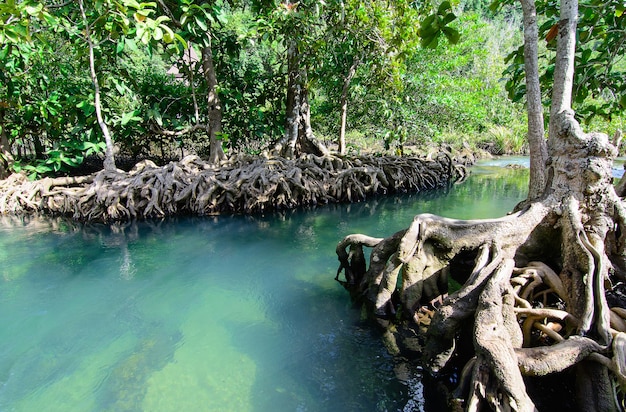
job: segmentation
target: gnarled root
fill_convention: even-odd
[[[522,376],[537,377],[577,368],[576,393],[584,394],[575,401],[580,410],[613,410],[624,403],[626,360],[626,299],[609,306],[605,290],[615,279],[626,280],[626,209],[612,187],[611,164],[617,151],[603,134],[584,134],[568,110],[554,116],[559,125],[558,137],[551,140],[547,188],[541,199],[520,204],[521,211],[499,219],[459,221],[426,214],[416,216],[409,228],[377,243],[376,249],[385,244],[385,254],[376,254],[359,285],[360,295],[372,309],[373,317],[399,313],[400,327],[425,330],[422,360],[433,374],[444,373],[454,360],[468,361],[454,397],[457,407],[462,403],[458,398],[465,397],[467,410],[477,410],[488,404],[493,410],[533,410],[535,401],[529,397]],[[446,297],[448,275],[464,285]],[[440,298],[442,304],[437,308],[422,309]],[[468,326],[473,326],[468,343]],[[473,347],[473,353],[468,356],[467,347]],[[344,249],[352,243],[347,241],[341,245]]]
[[[460,221],[429,215],[417,215],[410,227],[385,239],[372,238],[362,235],[350,235],[337,245],[337,252],[341,264],[338,272],[344,269],[346,278],[344,285],[369,307],[374,318],[398,318],[410,325],[421,322],[426,329],[423,358],[431,373],[444,371],[460,346],[466,345],[459,332],[469,321],[473,322],[474,356],[467,365],[455,397],[466,396],[466,410],[477,410],[486,403],[496,410],[534,410],[534,403],[527,393],[522,376],[542,376],[563,371],[586,360],[594,360],[608,369],[621,388],[624,381],[624,348],[621,330],[626,329],[626,310],[618,307],[608,310],[602,281],[606,277],[604,244],[584,230],[577,235],[579,252],[574,255],[588,272],[591,286],[582,288],[583,295],[572,294],[571,274],[572,266],[555,267],[533,258],[541,255],[540,241],[563,215],[571,223],[572,215],[548,202],[532,204],[527,210],[499,219],[472,221]],[[464,287],[446,297],[447,285],[442,287],[441,278],[450,273],[463,275]],[[364,263],[363,247],[373,247],[368,269]],[[589,312],[591,327],[585,327],[580,314]],[[425,310],[424,305],[431,304],[438,295],[441,306]],[[605,329],[614,345],[607,346],[602,333]],[[605,313],[610,315],[610,325],[602,326]],[[571,233],[561,229],[560,235]],[[588,310],[579,310],[582,303]]]
[[[615,230],[623,231],[620,225],[605,225],[606,231],[596,222],[591,231],[588,217],[578,212],[585,209],[577,202],[556,202],[551,198],[534,203],[525,210],[500,219],[473,221],[460,221],[429,215],[417,215],[409,228],[385,239],[370,239],[362,236],[345,238],[338,246],[337,251],[348,278],[348,270],[358,267],[359,278],[353,283],[359,297],[369,306],[374,317],[396,317],[410,327],[423,321],[426,311],[422,308],[448,292],[442,277],[455,276],[465,283],[461,289],[442,299],[439,308],[432,308],[432,319],[423,322],[425,343],[422,355],[428,369],[435,374],[444,371],[460,348],[468,345],[459,332],[470,322],[474,324],[473,337],[474,356],[466,367],[455,397],[465,396],[467,410],[477,410],[486,403],[496,410],[534,410],[534,401],[528,396],[522,376],[542,376],[567,370],[573,366],[594,361],[611,374],[618,388],[624,388],[625,348],[626,309],[619,307],[608,308],[604,287],[612,266],[606,252],[611,249],[601,236],[610,238]],[[582,378],[585,393],[596,394],[592,401],[609,410],[616,405],[606,403],[607,380]],[[367,271],[362,265],[363,246],[374,247]],[[560,244],[551,241],[550,251],[541,242],[548,236],[561,236]],[[566,257],[560,262],[553,260],[560,252]],[[548,258],[549,264],[538,259],[543,256]]]
[[[69,216],[81,220],[105,221],[168,216],[178,214],[254,213],[336,202],[358,202],[377,194],[428,190],[443,187],[465,175],[462,165],[455,165],[448,155],[439,156],[435,159],[363,156],[358,158],[331,156],[320,157],[309,155],[293,159],[238,156],[217,166],[204,162],[196,156],[187,156],[179,162],[172,162],[160,168],[150,161],[141,162],[128,173],[122,171],[112,172],[103,171],[88,177],[49,179],[31,182],[21,175],[14,175],[0,183],[0,214],[38,213]]]

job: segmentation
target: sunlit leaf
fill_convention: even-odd
[[[175,33],[167,26],[163,25],[159,26],[162,28],[163,32],[163,40],[167,43],[172,43],[175,39]]]
[[[116,46],[116,54],[120,54],[124,49],[124,37],[120,37],[120,38]]]
[[[159,41],[163,38],[163,31],[160,27],[156,27],[154,30],[153,35],[154,40]]]
[[[33,16],[37,16],[43,9],[43,3],[38,3],[34,6],[30,5],[25,6],[24,10],[30,15]]]
[[[206,21],[203,18],[199,17],[195,19],[196,23],[202,30],[206,32],[208,30],[208,26]]]

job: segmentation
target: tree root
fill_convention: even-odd
[[[560,373],[573,367],[586,368],[594,372],[578,373],[576,392],[586,394],[577,400],[582,410],[615,410],[626,392],[626,305],[608,305],[605,290],[615,278],[623,281],[626,270],[626,214],[624,205],[612,187],[611,166],[615,150],[603,135],[582,133],[569,114],[561,114],[566,134],[551,149],[550,181],[542,198],[532,202],[524,202],[516,213],[497,219],[460,221],[427,214],[417,215],[408,228],[384,239],[371,239],[370,243],[348,236],[339,243],[337,252],[346,275],[351,268],[350,281],[343,284],[367,307],[377,323],[391,331],[407,328],[423,332],[421,360],[433,375],[443,374],[455,359],[466,363],[459,385],[452,397],[456,406],[465,405],[466,410],[479,410],[488,405],[493,410],[535,410],[535,402],[528,394],[523,377],[534,377]],[[463,284],[462,288],[448,295],[448,276]],[[373,248],[369,269],[363,263],[363,246]],[[468,347],[474,347],[470,357],[466,352]],[[404,334],[397,332],[397,339],[402,340]],[[610,393],[622,398],[618,403]]]
[[[541,221],[552,221],[556,215],[549,209],[535,205],[527,211],[499,219],[481,221],[457,221],[429,215],[418,215],[407,230],[398,232],[386,239],[373,238],[363,235],[349,235],[337,245],[337,253],[341,262],[336,278],[340,281],[340,271],[344,271],[347,280],[341,283],[369,307],[373,316],[379,319],[396,318],[404,322],[422,323],[427,329],[423,358],[432,374],[441,371],[448,365],[459,345],[459,329],[473,317],[475,357],[468,363],[454,398],[468,393],[466,410],[478,410],[484,401],[494,409],[534,410],[534,403],[527,395],[522,376],[542,376],[563,371],[587,359],[593,360],[610,369],[619,388],[626,388],[624,377],[626,350],[625,342],[626,308],[606,308],[611,320],[607,330],[613,346],[606,346],[597,326],[593,331],[594,339],[579,335],[583,329],[582,320],[567,309],[572,300],[560,276],[544,262],[528,261],[523,267],[515,268],[513,263],[525,257],[515,254],[524,240],[534,235],[534,229],[521,229],[539,226]],[[428,288],[457,257],[472,250],[473,263],[467,274],[463,288],[445,297],[447,289]],[[365,265],[363,247],[373,247],[369,269]],[[595,311],[606,305],[606,300],[593,297]],[[442,304],[438,308],[432,306],[432,294],[439,294]],[[594,296],[605,291],[596,285],[586,291]],[[595,247],[590,260],[595,263],[603,259]],[[592,272],[601,273],[602,265],[594,263],[588,266]],[[423,303],[430,303],[433,308],[429,317]],[[421,292],[411,296],[407,291],[418,287]],[[534,222],[528,226],[519,224],[520,219]],[[589,249],[591,242],[586,239],[580,243]],[[592,324],[596,326],[600,320],[592,316]],[[417,270],[423,277],[416,278],[413,272]],[[390,325],[388,321],[379,322],[382,326]],[[396,287],[400,298],[395,302]]]
[[[303,156],[297,159],[271,158],[239,156],[215,166],[202,161],[196,155],[159,167],[149,161],[141,162],[127,173],[119,170],[115,172],[103,171],[86,177],[46,179],[30,182],[22,175],[13,175],[0,183],[0,214],[21,214],[28,213],[70,216],[77,220],[106,221],[161,217],[179,214],[262,213],[267,211],[338,202],[358,202],[377,194],[401,192],[415,192],[443,187],[465,176],[464,166],[454,164],[450,156],[442,154],[434,160],[403,157],[373,157]]]

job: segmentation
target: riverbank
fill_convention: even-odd
[[[473,162],[471,155],[455,155],[442,151],[429,156],[414,157],[380,156],[330,156],[320,157],[309,155],[292,160],[276,157],[237,156],[214,166],[195,156],[187,156],[180,161],[158,166],[150,161],[140,162],[129,171],[102,171],[86,176],[51,178],[29,181],[25,175],[15,174],[0,183],[0,214],[38,214],[71,217],[76,220],[104,222],[183,215],[250,214],[330,203],[359,202],[375,195],[430,190],[443,187],[466,176],[465,165]]]

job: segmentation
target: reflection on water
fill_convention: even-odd
[[[183,218],[109,226],[83,225],[61,220],[26,220],[4,218],[0,230],[0,341],[0,411],[331,411],[428,410],[419,371],[390,358],[377,336],[351,304],[347,293],[333,279],[337,265],[333,247],[345,235],[358,232],[384,237],[406,227],[416,213],[427,212],[459,218],[495,217],[504,214],[525,196],[527,172],[505,169],[503,178],[494,179],[503,169],[477,167],[468,182],[436,193],[375,199],[367,202],[252,217]]]

